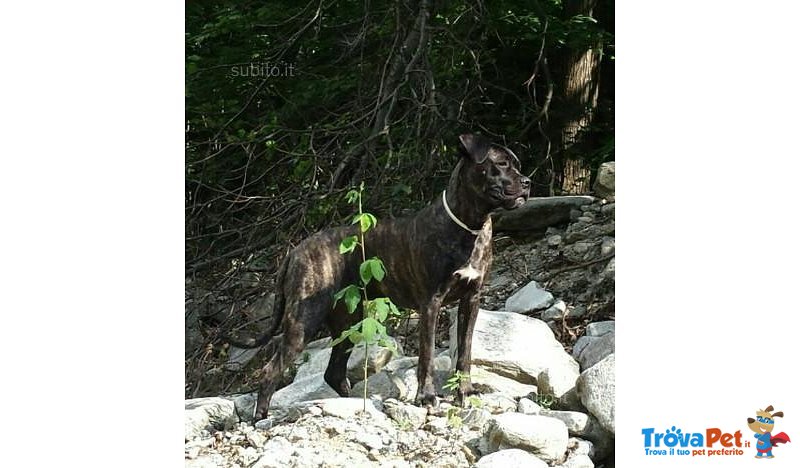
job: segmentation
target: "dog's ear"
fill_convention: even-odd
[[[487,158],[490,145],[488,141],[479,135],[467,134],[459,135],[460,144],[459,149],[462,155],[468,157],[477,164],[483,163]]]
[[[750,424],[754,423],[755,421],[755,419],[753,418],[747,418],[747,422]]]
[[[783,417],[784,415],[782,411],[779,411],[772,414],[773,419],[775,417]]]
[[[765,412],[769,412],[773,410],[774,409],[772,405],[767,406],[764,410]]]

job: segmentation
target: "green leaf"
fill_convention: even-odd
[[[378,321],[371,317],[367,317],[361,321],[361,331],[363,335],[364,340],[368,343],[373,343],[380,327],[381,327],[381,324],[377,322]]]
[[[339,250],[340,254],[351,253],[355,249],[358,244],[358,236],[354,235],[345,238],[340,242],[339,246]]]
[[[361,213],[356,215],[355,215],[351,224],[360,223],[360,228],[362,233],[366,232],[377,224],[377,220],[373,214],[367,213]]]
[[[386,302],[388,298],[378,298],[373,301],[374,305],[374,313],[376,318],[381,322],[385,321],[390,311],[389,306]]]
[[[368,284],[370,280],[373,278],[380,282],[385,276],[385,269],[382,261],[378,257],[373,257],[363,262],[362,262],[359,268],[360,277],[364,285]]]
[[[369,259],[368,261],[362,262],[359,268],[360,279],[365,286],[369,283],[372,278],[372,274],[371,269],[369,263]]]
[[[378,281],[382,281],[385,276],[385,268],[382,260],[377,257],[374,257],[369,260],[372,277]]]
[[[356,286],[351,284],[339,291],[334,295],[334,307],[337,305],[338,301],[344,298],[348,311],[348,313],[353,313],[356,309],[361,298],[361,294],[359,288]]]
[[[357,202],[360,196],[359,192],[355,190],[351,190],[349,191],[348,191],[345,197],[347,202],[352,204]]]
[[[349,333],[348,338],[353,344],[357,344],[363,341],[364,340],[363,335],[358,331],[354,330]]]

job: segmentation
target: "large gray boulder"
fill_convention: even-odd
[[[613,201],[615,200],[615,161],[607,162],[600,165],[595,183],[593,187],[596,194],[600,197]]]
[[[428,413],[426,408],[404,403],[394,399],[389,399],[384,402],[384,411],[390,418],[397,422],[402,429],[419,429],[426,422],[427,414]]]
[[[554,299],[552,294],[544,289],[535,281],[531,281],[525,286],[516,292],[505,301],[505,310],[510,312],[525,313],[545,309],[553,305]]]
[[[330,338],[324,338],[309,343],[301,354],[296,363],[297,371],[294,380],[297,381],[325,371],[331,355]],[[395,356],[390,349],[374,345],[370,346],[368,364],[368,375],[372,375],[379,371],[391,360],[402,356],[400,348],[394,338],[390,338],[398,351]],[[351,384],[363,380],[363,366],[365,357],[364,344],[355,345],[347,364],[348,370],[347,374]]]
[[[418,387],[417,370],[417,357],[411,358],[396,359],[397,365],[389,365],[377,373],[369,377],[368,381],[360,381],[352,386],[351,395],[356,396],[362,396],[364,392],[364,387],[367,383],[367,395],[382,400],[392,398],[404,401],[412,401],[416,396]],[[451,361],[448,355],[434,357],[433,364],[434,385],[438,392],[443,393],[443,387],[450,375]]]
[[[521,449],[508,449],[495,452],[480,458],[474,468],[548,468],[547,463],[533,455]]]
[[[593,322],[587,325],[585,332],[585,335],[588,336],[599,337],[608,333],[611,333],[615,331],[615,320],[608,320],[610,321]]]
[[[581,374],[577,382],[577,391],[583,404],[598,420],[607,431],[615,433],[615,357],[613,353],[608,356]]]
[[[570,219],[571,210],[580,209],[581,206],[592,203],[596,198],[589,196],[560,196],[556,197],[533,197],[520,207],[514,210],[504,210],[492,214],[494,232],[502,232],[543,231],[548,227],[567,223]]]
[[[615,352],[615,332],[610,332],[598,337],[596,336],[585,336],[580,338],[579,341],[586,340],[579,345],[576,341],[576,345],[573,350],[573,354],[577,359],[580,365],[580,369],[583,371],[593,366],[607,356]],[[579,350],[576,356],[575,350]]]
[[[518,398],[526,396],[532,393],[537,393],[537,386],[532,384],[525,384],[513,379],[487,370],[479,366],[473,366],[470,373],[471,380],[476,391],[484,394],[497,393],[505,395],[512,398]]]
[[[339,395],[325,382],[323,373],[319,373],[296,381],[289,385],[280,389],[274,393],[270,402],[270,407],[282,407],[289,406],[294,403],[317,399],[338,397]]]
[[[563,347],[555,338],[552,331],[546,323],[540,320],[511,312],[488,311],[481,309],[478,314],[472,341],[472,362],[473,370],[477,367],[524,384],[535,385],[540,372],[548,370],[552,395],[559,397],[574,387],[579,373],[578,363],[564,351]],[[456,334],[457,320],[452,319],[450,331],[450,355],[454,362],[457,355],[457,343]]]
[[[614,435],[603,428],[594,416],[580,412],[572,411],[566,411],[546,410],[544,409],[539,412],[539,415],[558,419],[565,423],[570,435],[591,441],[598,452],[604,455],[613,450],[614,442]]]
[[[201,398],[185,400],[185,411],[184,415],[185,423],[185,440],[189,440],[201,434],[203,430],[211,430],[215,429],[222,430],[230,428],[239,421],[232,401],[216,397],[210,398]]]
[[[561,420],[535,415],[527,415],[519,413],[506,413],[495,416],[489,423],[485,434],[486,440],[486,446],[489,452],[513,448],[519,448],[530,452],[547,462],[559,463],[564,460],[569,437],[566,425]]]

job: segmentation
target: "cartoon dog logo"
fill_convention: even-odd
[[[748,426],[751,430],[755,432],[755,436],[758,440],[756,447],[758,453],[754,458],[774,458],[772,451],[773,447],[781,443],[791,442],[789,436],[782,432],[774,435],[770,434],[774,427],[774,418],[784,416],[782,411],[772,412],[774,408],[771,405],[764,409],[756,412],[756,419],[751,418],[747,418]]]

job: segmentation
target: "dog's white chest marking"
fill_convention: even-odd
[[[484,225],[477,237],[475,246],[466,265],[457,270],[453,273],[454,277],[464,280],[468,283],[479,279],[483,277],[483,273],[481,269],[476,268],[476,265],[481,265],[486,254],[486,248],[491,241],[491,218],[489,218]]]
[[[469,282],[473,281],[477,279],[481,276],[481,272],[475,268],[471,265],[468,265],[456,271],[454,274],[460,278]]]

